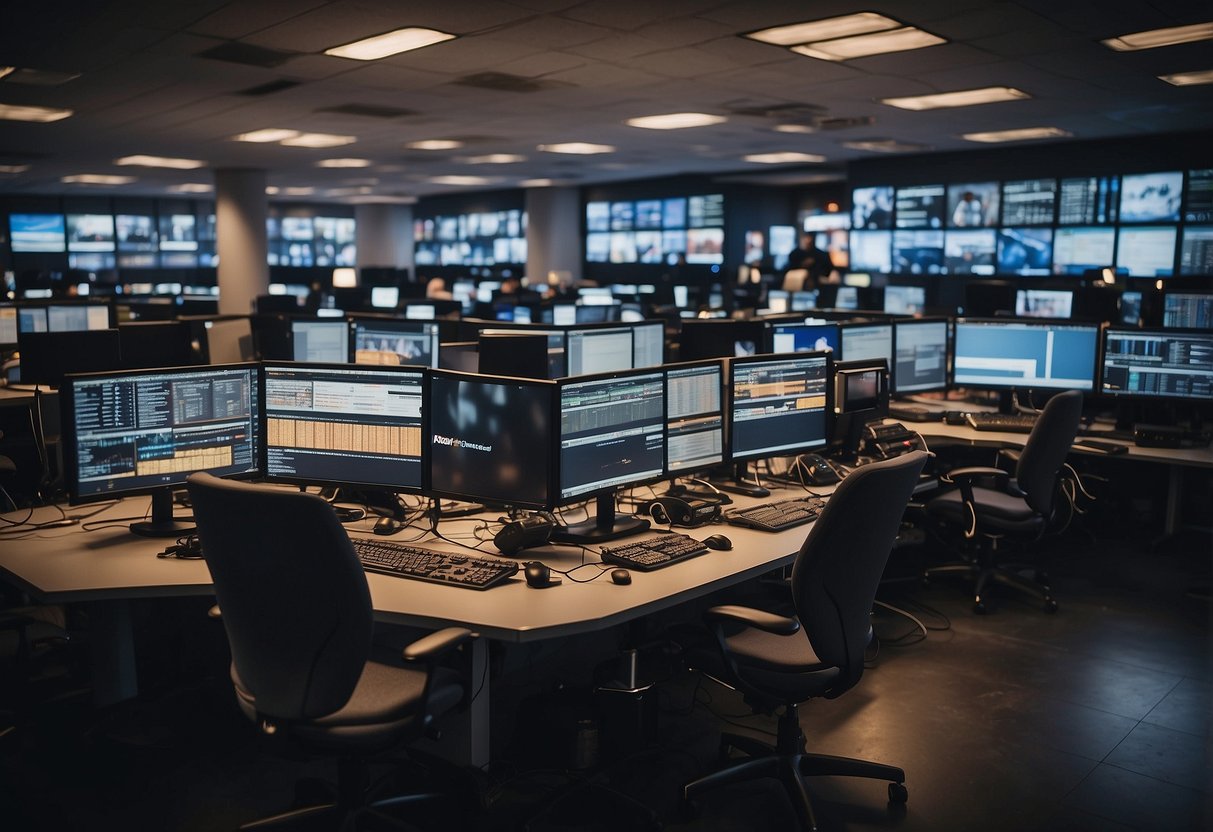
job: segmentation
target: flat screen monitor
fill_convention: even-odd
[[[718,361],[670,365],[666,370],[666,415],[667,429],[666,452],[666,472],[670,477],[708,469],[723,464],[724,457],[723,364]]]
[[[16,344],[18,332],[17,321],[17,308],[10,304],[0,304],[0,348],[10,347]]]
[[[559,378],[567,375],[566,348],[566,330],[557,330],[537,328],[530,328],[523,326],[496,328],[481,328],[477,335],[541,334],[547,336],[547,357],[548,363],[546,377],[552,379]]]
[[[1053,273],[1064,275],[1081,275],[1091,269],[1098,269],[1111,266],[1114,261],[1115,243],[1115,230],[1111,228],[1091,227],[1058,228],[1054,237],[1053,258]]]
[[[478,375],[436,370],[429,375],[429,483],[426,490],[436,496],[487,503],[539,509],[553,507],[553,417],[556,387],[552,382]]]
[[[352,322],[352,332],[354,364],[403,365],[437,367],[439,360],[439,325],[432,322],[365,319],[357,319]]]
[[[188,475],[203,470],[219,476],[250,477],[261,474],[262,445],[259,367],[255,365],[227,365],[188,368],[114,372],[68,377],[65,384],[64,453],[69,494],[74,503],[149,492],[153,494],[151,520],[131,525],[133,533],[155,536],[177,536],[191,531],[192,523],[173,521],[171,488],[183,485]]]
[[[998,272],[1005,274],[1016,274],[1028,276],[1050,275],[1053,256],[1053,230],[1049,228],[1003,228],[998,232],[997,245]]]
[[[1213,329],[1213,294],[1193,293],[1174,293],[1168,292],[1164,296],[1163,326],[1168,328]]]
[[[69,252],[111,252],[115,250],[115,231],[114,216],[110,214],[68,214],[66,218],[67,246]]]
[[[945,272],[951,274],[993,275],[996,269],[996,237],[994,229],[974,229],[970,230],[949,230],[945,236],[944,259]]]
[[[1189,170],[1187,187],[1185,199],[1184,216],[1185,222],[1192,222],[1205,223],[1213,222],[1213,168]]]
[[[108,303],[84,302],[58,302],[53,301],[46,303],[18,303],[18,329],[22,332],[63,332],[108,329],[115,325],[115,313],[112,305]]]
[[[877,230],[873,231],[850,231],[850,269],[867,272],[887,273],[893,270],[892,250],[893,232]]]
[[[773,313],[782,313],[788,311],[790,299],[790,292],[778,289],[770,289],[767,294],[766,308]]]
[[[1036,321],[980,320],[957,319],[955,326],[953,369],[954,386],[996,390],[1061,389],[1093,390],[1099,326]]]
[[[21,356],[19,371],[21,383],[61,387],[65,375],[114,370],[122,368],[120,338],[117,329],[100,330],[73,330],[58,332],[18,332],[18,346]]]
[[[1183,230],[1180,251],[1179,274],[1184,275],[1213,275],[1213,226],[1186,226]]]
[[[884,288],[883,311],[890,314],[899,315],[921,315],[925,307],[925,288],[920,286],[901,286],[889,285]]]
[[[1138,222],[1174,222],[1179,220],[1183,182],[1183,171],[1125,175],[1122,179],[1119,218],[1121,223]]]
[[[566,376],[590,375],[631,369],[633,365],[633,335],[631,327],[606,327],[587,329],[570,329],[566,334],[566,355],[567,365]]]
[[[767,337],[765,323],[760,320],[729,320],[689,319],[682,322],[679,343],[679,359],[684,360],[694,360],[752,355],[762,351]]]
[[[1057,220],[1059,225],[1103,225],[1115,223],[1119,206],[1120,180],[1115,176],[1086,177],[1063,179],[1060,185]]]
[[[1121,292],[1118,302],[1118,322],[1138,326],[1142,323],[1144,292],[1135,290]]]
[[[144,321],[119,324],[118,328],[122,369],[135,369],[182,366],[195,363],[191,345],[190,325],[183,321]]]
[[[851,229],[876,229],[893,229],[894,189],[888,186],[856,187],[852,192]]]
[[[1120,397],[1135,397],[1154,400],[1181,399],[1208,402],[1213,400],[1213,331],[1149,330],[1109,328],[1105,330],[1100,388],[1105,395]]]
[[[1176,226],[1153,226],[1133,227],[1121,226],[1117,248],[1116,269],[1133,277],[1168,277],[1174,273],[1177,231]]]
[[[205,359],[207,363],[214,364],[235,363],[255,359],[255,351],[251,320],[247,317],[210,319],[203,323],[205,335]]]
[[[665,324],[661,321],[639,321],[631,326],[633,337],[633,356],[632,367],[639,368],[658,366],[664,363],[665,331]]]
[[[63,214],[21,213],[9,214],[9,228],[12,253],[55,253],[65,251],[65,220]]]
[[[345,319],[333,320],[306,320],[296,319],[291,322],[292,351],[294,360],[310,363],[349,363],[349,324]]]
[[[1035,226],[1052,224],[1057,193],[1057,179],[1042,179],[1016,180],[1004,182],[1002,188],[1002,225],[1007,226]]]
[[[857,285],[843,285],[837,287],[833,307],[842,310],[854,310],[860,307],[858,289]],[[848,275],[849,278],[855,275]]]
[[[840,347],[839,324],[817,320],[798,324],[775,324],[771,330],[771,353],[795,353],[821,351],[836,352]]]
[[[1068,319],[1072,317],[1074,293],[1068,290],[1017,289],[1015,313],[1017,317]]]
[[[915,319],[894,321],[894,361],[891,367],[891,390],[897,395],[943,390],[947,388],[948,334],[948,324],[946,320]]]
[[[393,491],[420,491],[423,484],[423,371],[416,369],[321,365],[283,362],[264,365],[266,477],[287,482],[383,487]]]
[[[939,274],[943,272],[944,262],[944,232],[940,230],[922,230],[908,231],[900,230],[893,233],[892,272],[904,274]]]
[[[729,450],[732,460],[739,461],[781,455],[788,455],[825,446],[829,438],[828,425],[830,357],[828,353],[816,352],[792,356],[759,356],[733,360],[730,364],[730,393]]]
[[[952,184],[948,186],[948,227],[966,229],[995,227],[998,223],[1000,214],[1000,190],[997,181],[972,183]]]
[[[946,188],[941,184],[898,187],[896,191],[895,206],[896,211],[895,228],[900,229],[943,229],[947,209]]]
[[[818,290],[809,290],[795,291],[791,293],[790,304],[791,311],[809,311],[817,308],[818,294]]]
[[[404,307],[404,315],[406,319],[413,320],[434,320],[436,316],[436,310],[435,305],[431,304],[409,303]]]
[[[848,323],[840,326],[840,346],[837,357],[847,361],[883,359],[889,368],[893,364],[893,325],[890,321],[883,323]]]

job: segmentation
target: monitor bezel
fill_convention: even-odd
[[[1193,336],[1206,339],[1213,345],[1213,330],[1192,328],[1154,327],[1136,327],[1125,325],[1103,327],[1100,335],[1096,395],[1120,402],[1140,402],[1197,404],[1209,400],[1193,396],[1157,395],[1138,392],[1119,392],[1106,390],[1104,386],[1107,352],[1107,339],[1113,334],[1142,335],[1152,335],[1162,338]]]
[[[1060,319],[959,317],[952,320],[950,339],[948,383],[949,389],[960,389],[998,391],[1018,391],[1063,392],[1067,390],[1077,390],[1087,396],[1095,395],[1098,387],[1102,356],[1101,324]],[[1044,329],[1055,328],[1078,328],[1095,330],[1095,341],[1089,388],[1068,387],[1057,385],[1037,386],[1033,385],[956,382],[956,358],[957,328],[964,324],[993,325],[1003,327],[1024,327]]]
[[[833,389],[834,359],[832,351],[808,351],[793,353],[769,353],[732,359],[726,365],[726,405],[727,409],[725,450],[727,457],[733,462],[745,462],[756,459],[786,457],[827,448],[833,431]],[[824,419],[823,439],[819,442],[805,443],[788,448],[781,448],[774,452],[764,450],[737,454],[734,431],[735,390],[736,386],[735,367],[759,363],[775,363],[802,360],[824,356],[826,364]]]

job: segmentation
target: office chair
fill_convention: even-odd
[[[808,269],[799,268],[797,269],[791,269],[786,272],[781,286],[782,290],[790,292],[803,290],[805,282],[807,281],[809,274]]]
[[[832,495],[802,545],[792,569],[791,588],[796,615],[795,619],[739,606],[717,606],[704,615],[714,632],[723,661],[723,684],[739,690],[753,710],[770,713],[782,706],[774,749],[750,737],[724,733],[721,739],[722,756],[732,747],[750,755],[683,787],[683,807],[691,810],[696,797],[729,784],[759,777],[776,777],[782,782],[803,829],[816,830],[816,821],[803,776],[840,775],[889,780],[889,802],[902,805],[908,798],[903,770],[894,766],[807,752],[798,714],[798,704],[815,697],[836,698],[854,686],[862,676],[864,651],[871,638],[870,615],[875,594],[906,506],[927,458],[926,452],[916,451],[888,460],[863,466],[847,476]]]
[[[1037,540],[1048,530],[1055,513],[1063,464],[1077,434],[1083,403],[1082,393],[1067,391],[1052,397],[1038,418],[1019,456],[1013,477],[1003,469],[977,466],[953,469],[943,479],[958,486],[930,500],[926,505],[927,514],[947,527],[964,529],[965,540],[978,540],[978,551],[973,558],[927,568],[925,578],[940,574],[959,573],[975,577],[974,612],[986,613],[985,590],[991,582],[1013,587],[1043,600],[1047,612],[1056,612],[1057,606],[1043,573],[1037,572],[1035,581],[1028,580],[1009,565],[999,566],[997,544],[1002,537]],[[996,487],[985,487],[973,484],[981,479],[993,479]]]
[[[412,795],[368,803],[367,757],[423,737],[435,718],[460,703],[466,689],[458,674],[438,665],[438,660],[472,636],[466,629],[448,628],[428,635],[404,648],[403,659],[416,667],[397,667],[370,660],[373,609],[364,571],[331,507],[319,496],[298,491],[222,480],[205,473],[194,473],[187,482],[201,542],[232,653],[231,675],[239,707],[266,735],[312,754],[337,758],[337,793],[334,802],[295,809],[242,827],[261,829],[334,813],[347,826],[365,816],[391,821],[380,812],[383,807],[437,795]]]

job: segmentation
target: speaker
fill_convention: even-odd
[[[696,527],[708,524],[720,516],[721,509],[719,503],[698,499],[685,499],[667,496],[658,498],[645,505],[643,511],[654,519],[658,524],[685,527]]]

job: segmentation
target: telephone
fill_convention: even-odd
[[[800,481],[804,484],[817,486],[833,484],[841,481],[838,473],[828,461],[819,455],[810,453],[800,455],[789,470],[789,476]]]
[[[865,450],[867,454],[882,459],[892,458],[913,450],[926,449],[919,435],[898,422],[889,424],[875,423],[865,426]]]

